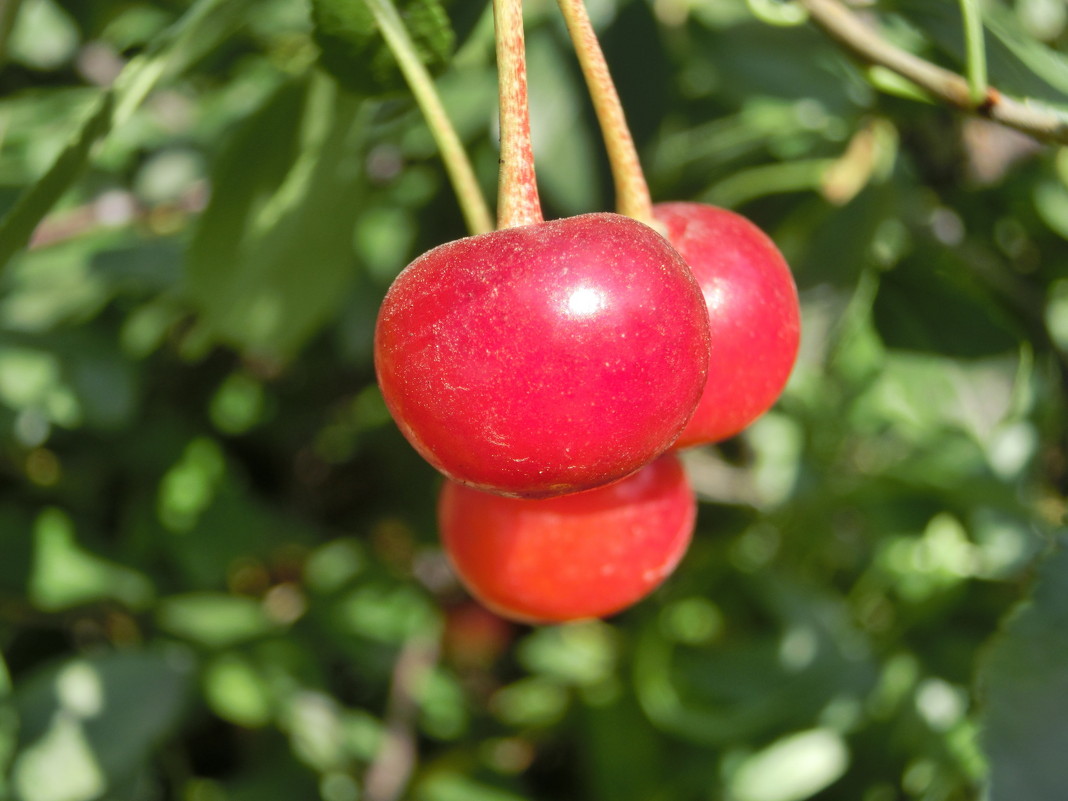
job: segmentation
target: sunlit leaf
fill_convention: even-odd
[[[72,58],[79,43],[79,33],[74,21],[52,0],[26,0],[22,4],[8,43],[11,58],[33,68],[44,70],[56,68]]]
[[[749,757],[739,766],[730,782],[734,797],[741,801],[800,801],[809,798],[829,786],[844,774],[849,764],[849,755],[846,745],[837,733],[826,729],[816,729],[784,737],[762,751]]]
[[[159,603],[155,614],[160,626],[170,633],[209,647],[222,647],[257,638],[271,631],[273,626],[262,605],[254,599],[215,593],[202,592],[169,597]]]
[[[264,678],[249,660],[234,651],[218,656],[206,666],[203,679],[206,700],[220,717],[246,727],[256,727],[265,725],[269,722],[272,712],[272,698]]]
[[[114,599],[135,608],[146,606],[154,594],[151,582],[140,572],[108,561],[83,549],[76,541],[74,527],[70,518],[58,509],[47,509],[38,516],[34,529],[34,562],[29,584],[30,597],[39,608],[54,611],[101,599]]]
[[[323,80],[284,86],[243,128],[213,172],[216,189],[188,250],[187,287],[191,300],[200,310],[203,324],[212,335],[263,357],[288,359],[340,305],[353,274],[352,230],[365,186],[360,149],[360,102],[339,93]]]

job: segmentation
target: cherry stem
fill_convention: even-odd
[[[476,234],[493,230],[493,221],[489,209],[463,145],[447,114],[432,78],[423,63],[393,0],[365,0],[388,46],[396,59],[439,149],[447,173],[452,184],[469,232]]]
[[[616,192],[616,202],[619,213],[656,227],[649,190],[619,96],[611,76],[601,47],[589,17],[584,0],[558,0],[586,82],[605,143]]]
[[[498,189],[498,228],[518,227],[542,222],[543,218],[536,181],[529,115],[522,0],[493,0],[500,110],[500,163]]]

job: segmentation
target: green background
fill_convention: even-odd
[[[776,0],[601,0],[590,2],[657,200],[698,200],[736,208],[772,234],[793,267],[803,303],[803,352],[781,403],[739,438],[686,456],[701,503],[695,544],[675,575],[649,599],[611,620],[537,629],[505,623],[474,606],[447,571],[432,515],[439,480],[396,432],[374,383],[370,346],[376,307],[394,275],[421,251],[466,233],[432,140],[359,0],[234,0],[5,0],[0,5],[0,756],[0,800],[429,801],[897,801],[1063,801],[1068,743],[1068,554],[1062,549],[1068,472],[1068,152],[925,101],[885,75],[864,70]],[[554,3],[526,3],[536,162],[548,218],[611,208],[611,185],[594,119]],[[408,3],[406,16],[489,195],[497,164],[492,27],[484,1]],[[990,80],[1003,91],[1068,108],[1066,7],[1056,0],[984,2]],[[883,0],[867,10],[890,41],[957,72],[965,71],[959,4],[950,0]]]

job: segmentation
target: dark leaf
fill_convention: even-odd
[[[989,801],[1058,801],[1064,797],[1064,747],[1068,739],[1068,546],[1068,540],[1062,535],[1054,552],[1042,563],[1031,597],[1011,616],[988,653],[978,680],[984,700],[982,741],[990,763]]]
[[[392,52],[380,34],[373,14],[364,0],[312,0],[312,14],[315,27],[315,38],[320,48],[320,62],[348,90],[364,96],[374,96],[405,90],[406,84]],[[455,43],[455,37],[447,15],[438,0],[398,0],[398,9],[423,63],[433,72],[441,71],[447,64]]]

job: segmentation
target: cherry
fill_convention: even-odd
[[[685,426],[703,389],[708,362],[708,323],[700,290],[684,261],[657,232],[634,220],[611,213],[597,213],[506,229],[453,241],[427,252],[402,271],[387,294],[380,311],[375,334],[375,364],[384,400],[405,436],[431,464],[454,480],[483,490],[522,497],[543,497],[594,488],[629,475],[668,449]]]
[[[706,386],[696,411],[674,446],[678,448],[719,441],[737,434],[772,406],[782,392],[796,359],[800,335],[800,312],[796,288],[789,267],[771,239],[753,223],[732,211],[698,203],[673,202],[654,205],[654,216],[665,226],[668,239],[687,261],[703,291],[708,310],[712,347],[711,363]]]
[[[645,597],[672,572],[690,543],[696,516],[696,501],[678,458],[670,453],[620,482],[587,492],[542,500],[509,498],[477,491],[453,482],[445,482],[439,499],[438,520],[445,551],[462,582],[476,598],[496,613],[521,622],[548,623],[611,615]]]

